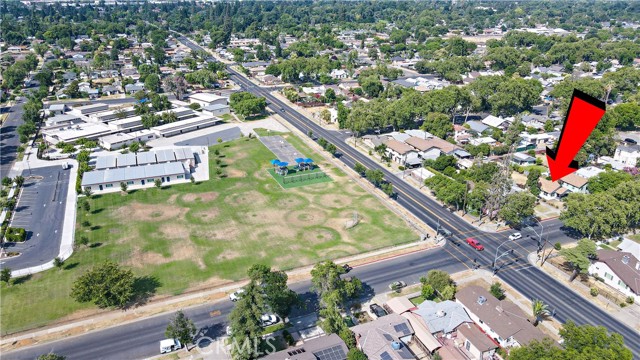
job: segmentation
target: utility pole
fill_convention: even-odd
[[[494,270],[494,275],[497,270],[495,266],[498,259],[510,252],[511,251],[507,251],[503,253],[498,257],[498,252],[500,247],[505,244],[513,240],[508,239],[508,240],[499,245],[497,249],[495,255],[494,260],[492,263],[492,267]]]

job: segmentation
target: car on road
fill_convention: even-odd
[[[183,347],[179,340],[177,339],[165,339],[160,341],[160,353],[162,354],[167,353],[181,349]]]
[[[388,314],[386,310],[384,308],[377,304],[374,303],[369,306],[370,311],[377,317],[379,318],[387,315]]]
[[[396,281],[390,284],[389,285],[389,289],[392,290],[398,290],[402,288],[406,287],[406,283],[402,281]]]
[[[245,292],[245,290],[244,289],[240,289],[234,292],[229,295],[230,300],[234,302],[239,300]]]
[[[475,249],[479,251],[480,251],[484,250],[484,246],[477,240],[473,238],[468,238],[467,237],[466,242],[470,245]]]
[[[260,319],[262,324],[262,326],[268,326],[273,325],[279,322],[280,320],[276,315],[270,314],[263,314]]]
[[[516,240],[522,238],[521,232],[520,234],[519,232],[517,233],[512,234],[509,236],[509,240]]]

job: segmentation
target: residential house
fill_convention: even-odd
[[[472,120],[474,121],[469,121],[465,123],[468,124],[469,128],[470,131],[476,134],[481,134],[490,127],[486,125],[480,121],[478,121]]]
[[[607,250],[602,249],[597,251],[597,260],[593,261],[588,270],[590,274],[603,279],[606,284],[625,295],[634,298],[635,301],[640,301],[640,262],[636,256],[630,252]]]
[[[260,359],[264,360],[347,360],[348,348],[342,339],[337,334],[331,334],[327,336],[323,336],[306,341],[301,345],[292,347],[276,352],[270,353]]]
[[[413,311],[416,314],[420,316],[427,326],[431,333],[438,337],[444,336],[453,332],[461,325],[465,323],[474,323],[464,309],[462,305],[456,302],[448,300],[437,303],[433,301],[426,300],[418,306],[417,310]]]
[[[386,148],[386,152],[390,159],[403,166],[410,165],[420,164],[421,162],[418,151],[414,148],[406,143],[400,142],[394,139],[390,139],[385,142]]]
[[[503,130],[506,130],[509,126],[509,122],[505,119],[491,115],[486,116],[481,122],[486,125],[491,127],[496,128]]]
[[[459,151],[463,149],[460,147],[447,141],[437,137],[431,137],[433,138],[425,139],[426,143],[423,143],[423,146],[430,148],[434,148],[440,150],[441,154],[450,155],[458,154],[458,156],[466,156]]]
[[[394,360],[412,360],[416,358],[407,346],[413,339],[414,332],[407,319],[398,314],[390,314],[374,321],[361,324],[351,328],[355,335],[357,343],[357,347],[366,354],[369,359]]]
[[[559,180],[559,184],[566,188],[572,192],[583,193],[587,193],[587,186],[588,180],[573,173],[564,177]]]
[[[347,71],[342,69],[333,69],[330,74],[330,75],[333,79],[340,80],[348,78],[349,75]]]
[[[66,105],[62,104],[55,104],[49,106],[48,111],[50,115],[59,115],[63,114],[66,110]]]
[[[577,175],[586,179],[589,179],[598,175],[603,172],[605,172],[605,170],[599,168],[594,166],[589,166],[587,167],[581,168],[579,169],[575,172]]]
[[[421,159],[426,160],[434,160],[438,158],[441,154],[441,150],[436,147],[434,143],[430,141],[432,139],[424,139],[412,136],[405,141],[405,143],[418,150],[418,155]]]
[[[129,94],[135,93],[139,91],[144,91],[145,89],[145,87],[143,83],[138,83],[140,82],[133,84],[129,84],[125,85],[125,92]]]
[[[568,190],[560,185],[557,181],[553,181],[547,180],[544,178],[539,179],[540,192],[539,197],[546,200],[554,200],[559,199],[568,194]]]
[[[536,158],[524,153],[514,153],[511,160],[513,164],[520,165],[531,165],[535,164]]]
[[[120,94],[122,93],[122,87],[118,85],[105,85],[101,90],[102,94],[108,96]]]
[[[621,145],[616,148],[614,155],[614,160],[618,161],[630,167],[636,167],[640,158],[640,145],[636,144],[630,145]]]
[[[469,143],[472,145],[477,146],[482,144],[486,144],[492,146],[496,144],[497,142],[496,140],[491,137],[480,137],[476,138],[470,139]]]
[[[480,329],[492,338],[503,348],[517,347],[522,345],[526,345],[535,340],[542,340],[545,336],[542,331],[532,325],[529,319],[529,316],[516,305],[508,300],[499,300],[482,287],[473,285],[458,290],[456,294],[456,302],[460,303],[473,321],[480,327]]]
[[[459,340],[462,348],[466,351],[466,355],[472,360],[476,360],[493,359],[494,354],[498,348],[498,344],[491,339],[474,323],[466,323],[458,327],[457,332],[457,340]]]
[[[212,104],[206,106],[202,108],[203,113],[205,113],[214,116],[218,116],[222,115],[227,114],[230,112],[230,106],[225,104]]]

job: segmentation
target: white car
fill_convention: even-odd
[[[229,295],[230,300],[234,302],[239,300],[241,297],[245,292],[245,290],[244,289],[240,289],[234,292]]]
[[[160,353],[162,354],[171,352],[182,348],[182,345],[178,339],[165,339],[160,341]]]
[[[227,326],[226,329],[226,334],[227,336],[231,336],[232,334],[232,330],[231,326]]]
[[[516,240],[522,238],[522,237],[521,233],[515,233],[509,236],[509,240]]]
[[[279,322],[280,320],[276,315],[270,314],[263,314],[260,319],[262,324],[262,326],[268,326],[273,325]]]

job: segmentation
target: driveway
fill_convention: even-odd
[[[17,153],[17,149],[20,144],[17,129],[23,122],[22,118],[22,111],[24,104],[24,99],[10,108],[2,108],[2,113],[8,112],[8,117],[0,129],[0,178],[8,176],[12,166],[16,159]]]
[[[10,226],[15,227],[21,227],[27,229],[27,240],[23,243],[4,243],[5,251],[15,251],[20,252],[21,256],[5,259],[0,262],[0,266],[14,269],[19,269],[41,265],[50,261],[58,254],[60,247],[70,174],[70,170],[64,170],[59,166],[49,166],[51,167],[36,168],[24,171],[23,175],[26,179],[23,189],[16,206],[15,213]]]

